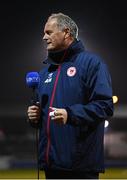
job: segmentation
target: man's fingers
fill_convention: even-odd
[[[50,115],[51,119],[52,121],[53,119],[56,123],[65,124],[66,124],[67,118],[67,113],[65,109],[59,108],[50,107],[51,111],[49,115]]]
[[[32,110],[39,109],[39,107],[34,105],[32,107],[31,105],[28,109],[28,110]]]
[[[50,107],[48,108],[52,111],[50,111],[51,116],[55,116],[62,115],[61,111],[60,110],[60,109],[52,107]]]
[[[27,115],[28,113],[28,118],[32,121],[30,122],[34,122],[37,123],[40,117],[40,107],[35,105],[31,106],[28,107]]]
[[[61,111],[56,109],[54,112],[54,115],[57,116],[62,115]]]
[[[30,106],[32,107],[29,107],[27,112],[30,113],[35,113],[39,111],[39,107],[35,106]]]
[[[61,119],[62,121],[63,117],[62,115],[56,115],[58,116],[54,116],[54,120],[60,120]]]
[[[29,119],[32,120],[37,120],[38,121],[37,117],[33,116],[30,116]]]
[[[36,113],[29,113],[29,116],[32,117],[37,117],[39,115]]]
[[[35,112],[35,114],[39,112],[39,110],[28,110],[28,114],[34,114]]]

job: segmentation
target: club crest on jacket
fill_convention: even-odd
[[[69,67],[67,70],[67,75],[71,77],[73,77],[76,73],[76,68],[74,67]]]

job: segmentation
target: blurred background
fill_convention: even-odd
[[[80,0],[72,2],[66,0],[62,1],[54,0],[53,1],[49,0],[30,0],[19,0],[3,1],[0,2],[0,78],[0,140],[0,177],[8,177],[6,171],[21,169],[23,170],[30,169],[36,169],[36,157],[35,134],[35,130],[31,128],[27,122],[26,110],[30,102],[31,94],[31,89],[27,88],[25,82],[26,73],[30,71],[38,71],[44,67],[43,62],[47,55],[45,49],[42,39],[43,35],[43,28],[48,16],[52,13],[62,12],[72,17],[76,22],[79,27],[79,37],[84,43],[86,49],[100,55],[107,63],[112,78],[113,88],[113,95],[118,97],[118,101],[115,105],[115,111],[114,115],[110,120],[106,121],[104,145],[105,143],[105,163],[107,168],[113,172],[113,169],[120,169],[119,178],[123,177],[127,178],[126,170],[127,168],[127,97],[126,99],[127,85],[126,81],[127,73],[127,13],[125,1],[94,1]],[[112,178],[111,174],[105,177]],[[7,175],[3,176],[3,172]]]

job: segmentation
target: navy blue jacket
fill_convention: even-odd
[[[97,56],[84,50],[84,47],[81,41],[76,41],[66,50],[62,52],[49,53],[48,59],[46,61],[48,64],[40,73],[41,80],[38,89],[38,93],[41,104],[42,113],[41,114],[41,119],[39,125],[40,132],[39,147],[40,154],[39,159],[40,168],[44,169],[48,168],[66,170],[88,171],[103,172],[104,170],[104,151],[103,147],[104,125],[104,120],[105,120],[112,116],[113,112],[112,91],[111,79],[105,63]],[[49,116],[49,105],[58,108],[65,108],[68,113],[68,117],[66,125],[60,125],[51,120]]]

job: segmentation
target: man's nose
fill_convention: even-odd
[[[46,35],[47,34],[45,34],[44,33],[43,40],[47,40],[48,39]]]

